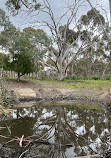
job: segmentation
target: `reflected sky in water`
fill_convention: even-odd
[[[32,136],[31,140],[36,140],[40,138],[44,139],[51,143],[52,145],[35,144],[31,145],[30,150],[26,155],[26,158],[36,155],[39,153],[40,157],[57,158],[72,158],[76,156],[81,156],[91,154],[95,154],[100,151],[103,147],[103,142],[104,144],[106,140],[105,138],[106,134],[110,132],[111,131],[111,127],[110,120],[111,120],[110,115],[107,111],[103,110],[100,111],[84,109],[80,109],[76,107],[72,106],[34,106],[36,107],[29,108],[15,109],[10,117],[7,121],[2,121],[0,122],[1,126],[5,126],[6,122],[7,123],[12,133],[12,137],[20,137],[24,134],[25,137]],[[2,129],[1,131],[0,129],[1,134],[5,135],[9,135],[9,134],[7,129]],[[0,142],[2,143],[6,141],[6,139],[0,138]],[[16,152],[17,153],[11,157],[13,158],[17,157],[20,154]],[[67,146],[67,144],[72,144],[72,147]],[[11,147],[15,150],[13,144]]]

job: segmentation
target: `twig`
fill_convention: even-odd
[[[20,147],[22,147],[22,144],[24,136],[23,134],[22,136],[19,143]]]
[[[0,137],[4,138],[8,138],[6,139],[10,138],[2,135],[0,135],[0,136]]]
[[[22,158],[22,157],[25,153],[29,151],[29,149],[25,151],[17,158]]]
[[[9,143],[13,142],[14,141],[20,141],[22,139],[17,138],[19,139],[13,139],[9,141],[4,144],[3,145],[3,146],[8,144]],[[23,139],[22,141],[31,143],[33,141],[31,140],[27,140]]]

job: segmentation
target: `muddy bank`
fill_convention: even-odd
[[[35,101],[33,100],[40,101],[52,101],[69,100],[78,100],[91,102],[98,103],[102,104],[106,106],[107,104],[110,108],[111,99],[111,95],[110,92],[105,91],[101,90],[96,91],[84,89],[79,90],[81,89],[66,88],[50,83],[43,82],[25,81],[20,81],[19,83],[15,80],[4,80],[4,86],[6,87],[8,94],[7,92],[7,97],[9,100],[10,101],[18,103],[18,102],[23,101]]]

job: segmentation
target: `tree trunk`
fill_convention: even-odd
[[[18,71],[18,79],[17,77],[18,83],[20,81],[20,77],[21,77],[20,73]]]
[[[72,61],[71,68],[71,76],[74,72],[74,65]]]
[[[110,51],[109,62],[109,71],[111,75],[111,49],[110,47]]]
[[[64,71],[59,71],[58,74],[58,80],[62,81],[62,79],[63,81],[65,76],[66,76]]]

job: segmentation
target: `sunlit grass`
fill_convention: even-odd
[[[50,86],[54,86],[56,88],[67,88],[76,89],[80,89],[95,90],[109,90],[111,86],[111,82],[106,80],[86,80],[70,81],[71,82],[65,81],[60,81],[52,80],[48,81],[50,80],[46,81],[35,80],[33,81],[38,82],[44,84],[45,87],[48,87],[50,84]]]
[[[82,89],[92,90],[96,91],[99,90],[108,91],[111,87],[111,81],[107,80],[67,80],[63,81],[53,80],[42,80],[30,79],[26,79],[22,78],[21,81],[35,82],[39,84],[39,83],[43,85],[44,88],[68,88],[81,90]],[[11,79],[14,80],[16,79]]]

